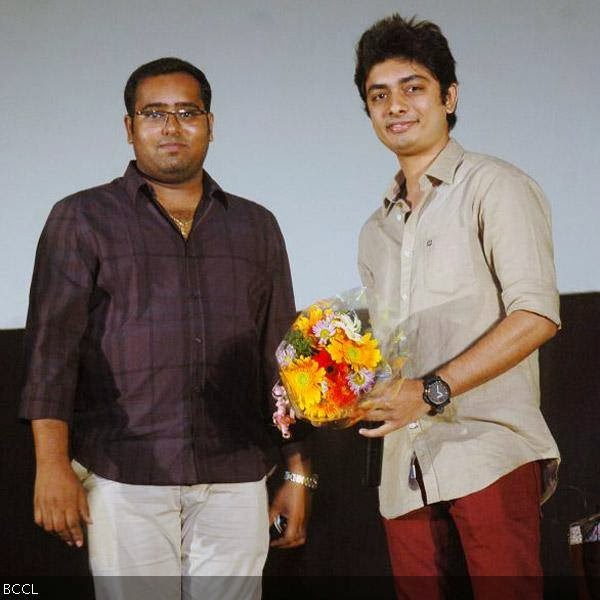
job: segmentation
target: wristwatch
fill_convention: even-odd
[[[441,414],[446,406],[450,403],[451,393],[450,386],[440,377],[434,374],[428,374],[423,379],[423,385],[424,387],[423,396],[424,401],[431,407],[430,415]]]
[[[283,479],[286,481],[290,481],[304,486],[310,489],[316,489],[318,486],[318,476],[315,472],[311,475],[304,475],[292,472],[286,470],[284,472]]]

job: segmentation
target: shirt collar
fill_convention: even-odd
[[[127,193],[130,198],[135,199],[138,193],[141,189],[147,194],[152,194],[150,186],[141,174],[136,165],[136,161],[131,160],[123,176],[123,182]],[[203,198],[213,198],[220,201],[226,209],[228,204],[227,194],[222,189],[206,171],[203,171]]]
[[[464,151],[460,144],[451,137],[447,144],[429,166],[425,173],[427,177],[436,179],[447,184],[452,184],[457,170],[461,162],[464,155]]]
[[[223,204],[224,208],[228,208],[229,204],[227,195],[214,179],[205,171],[203,171],[203,193],[204,197],[209,198],[213,198],[219,201]]]
[[[425,178],[437,180],[447,184],[453,183],[455,175],[464,155],[464,151],[460,144],[451,137],[447,144],[440,152],[428,167],[423,176]],[[386,191],[383,202],[383,207],[387,211],[396,203],[404,204],[404,200],[402,197],[405,180],[404,175],[400,169]]]

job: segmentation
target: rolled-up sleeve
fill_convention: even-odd
[[[81,231],[81,224],[78,218],[78,201],[72,197],[59,202],[51,212],[42,233],[38,244],[30,294],[29,308],[25,336],[26,375],[19,415],[24,419],[54,418],[71,422],[78,372],[80,343],[88,322],[88,306],[93,288],[95,257]]]
[[[524,310],[544,316],[560,326],[559,301],[554,263],[550,211],[544,194],[536,183],[523,173],[506,170],[500,170],[493,179],[482,196],[479,212],[479,224],[485,256],[499,282],[506,315],[518,310]]]

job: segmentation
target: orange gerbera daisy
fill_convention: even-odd
[[[362,338],[361,342],[356,342],[352,340],[335,337],[327,347],[327,350],[335,362],[344,362],[351,365],[356,370],[365,367],[371,369],[375,368],[381,360],[381,353],[377,346],[377,341],[372,338],[371,333],[367,333]]]
[[[341,409],[349,407],[356,401],[357,397],[349,388],[344,381],[339,380],[329,386],[326,395],[326,399],[339,409]]]

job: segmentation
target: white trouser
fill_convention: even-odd
[[[72,465],[86,489],[92,524],[86,529],[91,571],[94,576],[97,597],[113,600],[147,598],[160,600],[229,598],[234,599],[259,599],[261,594],[260,578],[269,547],[268,520],[268,503],[265,478],[255,482],[224,484],[200,484],[188,486],[165,486],[124,484],[99,477],[74,461]]]

